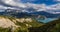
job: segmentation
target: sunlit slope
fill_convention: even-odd
[[[14,32],[21,32],[19,31],[24,32],[28,32],[28,28],[31,27],[38,27],[44,24],[38,22],[34,19],[27,17],[29,18],[17,18],[9,16],[0,16],[0,25],[1,29],[0,27],[0,32],[9,32],[7,31]]]

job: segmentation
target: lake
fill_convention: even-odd
[[[40,22],[47,23],[51,21],[58,19],[56,18],[47,18],[43,19],[37,19],[39,23]]]

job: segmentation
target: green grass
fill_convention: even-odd
[[[56,24],[56,26],[50,31],[53,32],[60,32],[60,24]]]
[[[37,20],[32,18],[33,21],[31,22],[22,22],[24,23],[19,22],[15,19],[22,19],[20,18],[16,18],[12,16],[8,16],[0,15],[0,17],[1,17],[11,20],[13,23],[14,21],[12,20],[15,20],[17,22],[15,23],[17,26],[21,26],[17,28],[16,28],[14,32],[28,32],[29,30],[28,31],[29,25],[27,28],[26,24],[31,25],[33,27],[38,27],[42,25],[42,23],[37,22]],[[11,28],[13,27],[9,28],[0,28],[0,32],[11,32]],[[24,18],[28,18],[30,17],[26,17]]]

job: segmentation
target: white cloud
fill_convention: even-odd
[[[7,7],[0,5],[0,9],[7,9]]]
[[[25,4],[29,7],[33,7],[33,8],[37,10],[35,11],[43,11],[51,13],[56,14],[60,13],[59,11],[60,9],[60,3],[55,4],[47,6],[46,4],[35,4],[27,3],[29,4]],[[56,11],[56,12],[55,13],[55,11]]]
[[[60,10],[60,3],[58,3],[53,5],[47,6],[50,7],[46,9],[55,10]]]
[[[60,3],[60,0],[54,0],[52,1]]]
[[[44,4],[35,4],[27,3],[26,6],[28,7],[32,7],[38,11],[41,10],[39,11],[44,10],[46,9],[46,5]]]
[[[33,8],[38,10],[36,11],[41,11],[52,10],[60,10],[60,3],[52,5],[47,6],[46,4],[32,4],[28,3],[30,4],[25,4],[29,7],[33,7]]]
[[[27,7],[24,4],[17,2],[17,0],[2,0],[3,3],[7,4],[12,6],[23,7],[24,8],[24,7]],[[18,0],[19,1],[19,0]]]
[[[21,0],[1,0],[3,3],[9,5],[18,7],[23,8],[25,8],[20,10],[24,12],[26,12],[24,11],[31,12],[25,9],[29,9],[30,7],[35,9],[37,11],[48,11],[48,12],[52,11],[50,12],[54,11],[52,12],[59,10],[60,10],[60,3],[55,4],[47,6],[46,4],[36,4],[28,3],[24,3],[18,2]],[[9,7],[1,6],[0,4],[0,9],[9,9],[7,8],[12,9],[16,9],[18,8]],[[29,1],[33,1],[35,0],[31,0]]]
[[[60,9],[60,3],[48,6],[45,4],[37,4],[27,3],[23,3],[19,2],[21,3],[17,2],[21,0],[2,0],[3,3],[13,6],[25,8],[31,7],[38,10],[38,11],[41,10],[56,10]],[[32,0],[30,1],[35,1],[33,0]],[[27,0],[27,1],[28,1],[29,0]]]
[[[59,1],[60,3],[60,0],[56,0],[54,1]]]

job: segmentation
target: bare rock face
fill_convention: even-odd
[[[14,32],[23,30],[21,31],[27,31],[29,27],[36,27],[41,26],[42,23],[39,23],[34,20],[33,19],[28,17],[29,18],[17,18],[9,16],[0,16],[0,27],[2,27],[4,29],[6,28],[11,29],[8,31]],[[1,32],[1,28],[0,30]],[[3,31],[4,31],[4,30],[3,30]]]
[[[16,26],[12,21],[7,18],[1,17],[0,18],[0,27],[7,28],[12,26]]]
[[[14,32],[15,29],[21,26],[16,25],[14,22],[9,19],[4,17],[0,17],[0,27],[5,28],[11,28],[11,32]]]

